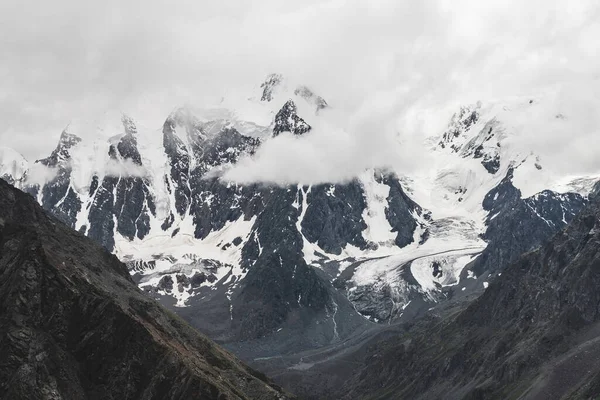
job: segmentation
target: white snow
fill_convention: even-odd
[[[388,205],[387,199],[389,195],[390,187],[382,183],[376,181],[376,172],[372,170],[367,170],[361,175],[359,179],[364,189],[367,206],[362,215],[363,219],[367,226],[363,232],[363,236],[367,241],[376,243],[385,246],[393,246],[396,235],[392,230],[392,228],[386,216],[385,211]]]
[[[26,159],[19,153],[11,148],[0,146],[0,177],[7,175],[11,177],[16,181],[20,181],[24,176],[28,169],[28,163]]]
[[[126,260],[133,260],[156,261],[155,269],[144,271],[139,286],[156,286],[164,275],[171,275],[172,279],[176,282],[176,274],[183,274],[189,278],[198,272],[207,271],[200,267],[204,260],[217,260],[224,265],[211,274],[217,278],[214,282],[206,281],[201,286],[212,286],[230,274],[228,282],[229,288],[226,294],[229,300],[233,289],[247,273],[240,267],[242,245],[238,246],[231,244],[227,249],[223,249],[224,245],[230,243],[237,237],[241,237],[245,243],[255,222],[256,216],[246,222],[243,218],[232,222],[228,222],[221,230],[211,233],[204,239],[197,239],[191,234],[181,231],[173,237],[167,234],[157,235],[151,235],[141,240],[136,238],[132,241],[127,240],[117,233],[116,237],[115,252],[119,258]],[[186,306],[186,300],[192,295],[190,287],[180,292],[175,283],[172,292],[161,292],[161,294],[173,296],[177,301],[177,306],[182,307]],[[178,269],[185,266],[184,271]],[[192,218],[188,217],[184,221]]]
[[[195,254],[204,259],[210,259],[233,265],[238,267],[241,257],[241,246],[230,245],[226,250],[221,249],[225,244],[230,243],[239,236],[245,241],[248,237],[254,224],[256,217],[246,221],[242,218],[232,222],[227,222],[221,230],[211,232],[205,239],[195,239],[193,232],[192,217],[188,216],[178,226],[181,230],[172,238],[170,232],[155,231],[143,239],[136,238],[131,241],[117,234],[115,238],[115,253],[119,258],[127,259],[152,260],[158,255],[168,255],[179,260],[190,254]],[[234,271],[235,275],[242,275],[241,267]]]
[[[578,193],[583,196],[588,196],[596,183],[600,181],[600,170],[597,174],[578,176],[566,176],[559,179],[555,182],[549,184],[548,189],[561,193],[573,192]]]
[[[317,255],[317,253],[325,253],[316,243],[312,243],[307,240],[302,231],[302,223],[305,215],[308,208],[308,196],[311,191],[310,185],[305,192],[302,185],[298,185],[297,192],[297,199],[295,204],[296,208],[301,207],[300,211],[300,215],[296,223],[296,227],[298,231],[302,236],[303,240],[303,250],[304,258],[307,264],[312,265],[318,260],[320,259]],[[300,196],[302,200],[300,205],[299,200]]]

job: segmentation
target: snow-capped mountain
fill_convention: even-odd
[[[0,147],[0,178],[5,180],[11,184],[18,185],[25,177],[28,167],[28,162],[21,154],[10,148],[4,147]]]
[[[278,336],[283,343],[293,336],[296,348],[313,347],[342,339],[362,327],[415,317],[448,297],[485,288],[505,264],[565,226],[582,207],[598,176],[543,178],[554,184],[535,194],[528,183],[542,180],[544,162],[534,153],[511,145],[511,139],[519,130],[511,124],[512,113],[527,113],[528,99],[512,100],[511,104],[478,104],[461,108],[452,118],[446,131],[427,139],[432,163],[409,175],[387,169],[365,171],[350,182],[307,185],[276,186],[259,183],[242,185],[220,179],[220,171],[255,153],[263,143],[280,134],[312,135],[311,125],[326,113],[330,105],[306,86],[293,84],[274,73],[245,101],[224,100],[218,108],[198,110],[180,108],[167,117],[161,130],[154,131],[138,126],[134,118],[121,114],[108,115],[98,122],[69,124],[51,155],[32,164],[50,171],[43,181],[27,181],[28,162],[10,150],[0,152],[0,175],[33,195],[43,207],[74,228],[96,240],[128,264],[140,287],[185,317],[202,330],[223,341]],[[83,140],[92,131],[95,141]],[[305,342],[298,343],[300,331]]]

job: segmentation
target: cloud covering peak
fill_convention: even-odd
[[[111,0],[91,5],[71,0],[48,3],[8,0],[0,4],[0,48],[3,55],[0,77],[5,84],[0,99],[0,143],[13,147],[33,160],[51,151],[63,127],[73,118],[87,118],[113,108],[125,111],[146,126],[159,129],[172,108],[182,104],[201,106],[218,101],[224,93],[246,93],[274,70],[308,86],[331,106],[327,116],[312,124],[313,130],[304,138],[279,137],[267,144],[253,161],[245,160],[246,175],[237,168],[226,173],[229,178],[296,181],[295,172],[279,170],[279,163],[305,162],[293,167],[309,180],[331,178],[346,179],[354,174],[353,170],[376,164],[395,164],[400,168],[414,168],[414,161],[424,154],[417,149],[424,137],[441,132],[454,111],[461,105],[516,96],[558,96],[554,104],[562,102],[572,109],[569,121],[578,123],[571,133],[576,153],[595,131],[599,98],[600,49],[596,38],[600,35],[600,5],[592,0],[526,1],[425,0],[420,2],[342,0],[289,2],[271,0],[212,2]],[[545,140],[558,143],[557,133],[545,133]],[[529,141],[539,140],[541,130],[529,133]],[[283,175],[263,177],[262,172]]]

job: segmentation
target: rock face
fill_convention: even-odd
[[[260,88],[263,89],[262,95],[261,97],[261,101],[265,101],[270,102],[273,98],[273,93],[276,88],[281,84],[283,80],[283,75],[274,73],[268,75],[265,81],[261,84]]]
[[[311,90],[307,86],[301,85],[294,90],[294,94],[303,98],[309,102],[314,104],[316,108],[316,112],[317,112],[328,107],[328,103],[322,97],[317,95]]]
[[[308,241],[316,244],[328,253],[340,254],[347,243],[365,249],[367,242],[361,233],[368,227],[361,216],[366,207],[366,202],[362,187],[358,179],[347,184],[335,185],[332,192],[332,185],[325,184],[314,186],[305,194],[308,206],[302,222],[302,230]]]
[[[98,189],[89,196],[94,199],[88,215],[89,231],[87,231],[88,236],[100,243],[109,250],[113,250],[117,233],[130,240],[135,238],[142,239],[150,232],[150,215],[156,216],[156,210],[148,179],[142,174],[143,166],[137,140],[137,130],[135,124],[130,118],[123,116],[122,121],[124,133],[111,144],[108,151],[110,165],[122,166],[122,170],[115,174],[106,175],[99,184]],[[88,228],[85,224],[82,228],[84,232]],[[127,169],[136,170],[130,174]]]
[[[49,210],[58,218],[74,229],[75,221],[77,213],[81,210],[82,205],[81,201],[70,184],[72,169],[70,162],[70,150],[82,140],[75,135],[63,131],[60,137],[59,142],[49,157],[36,161],[45,167],[56,170],[55,177],[42,187],[34,187],[30,188],[29,192],[35,195],[38,190],[41,191],[42,206]]]
[[[295,228],[301,212],[292,205],[298,193],[284,189],[274,189],[269,195],[263,211],[258,217],[250,240],[242,250],[242,258],[248,267],[248,273],[241,285],[241,289],[233,301],[233,321],[240,321],[238,331],[242,333],[244,338],[255,338],[267,332],[275,330],[277,326],[284,322],[292,310],[297,310],[309,317],[326,308],[330,301],[330,296],[324,283],[313,268],[309,267],[304,259],[302,249],[303,244],[302,235]]]
[[[250,369],[139,291],[131,279],[127,268],[103,248],[45,213],[32,198],[0,180],[0,354],[0,399],[118,398],[123,399],[156,399],[175,398],[198,399],[286,399],[290,397],[268,381],[265,377]]]
[[[485,272],[492,273],[515,261],[520,255],[537,247],[571,222],[587,203],[586,199],[577,193],[561,194],[547,190],[525,199],[521,199],[521,192],[512,183],[513,172],[511,168],[501,183],[486,195],[483,204],[484,209],[488,211],[487,226],[485,237],[489,244],[472,266],[472,271],[478,276]]]
[[[290,132],[295,135],[301,135],[308,132],[312,129],[311,126],[298,115],[297,107],[293,100],[288,100],[276,115],[273,130],[273,135],[276,136],[283,132]]]
[[[600,392],[600,352],[598,323],[600,319],[600,299],[597,288],[600,282],[600,202],[596,198],[570,225],[537,250],[524,255],[506,269],[473,304],[459,314],[439,319],[433,316],[409,329],[404,333],[383,341],[374,346],[365,360],[365,367],[356,372],[355,380],[348,387],[343,398],[360,398],[367,395],[372,399],[397,398],[425,399],[442,397],[448,399],[471,398],[482,399],[503,398],[546,399],[553,398],[595,398]]]
[[[470,106],[462,107],[458,113],[454,114],[447,130],[442,136],[438,146],[444,148],[449,147],[454,152],[465,158],[471,157],[480,160],[481,163],[490,174],[496,174],[499,170],[501,165],[500,154],[501,143],[505,135],[504,129],[498,121],[494,118],[486,122],[477,135],[470,135],[472,128],[481,120],[481,104],[480,103]]]

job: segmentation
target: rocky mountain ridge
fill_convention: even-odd
[[[123,399],[158,399],[175,398],[198,399],[265,399],[280,400],[293,398],[257,372],[252,370],[154,301],[148,298],[134,284],[125,265],[100,246],[48,214],[28,195],[19,191],[0,178],[0,354],[0,399],[118,398]]]
[[[272,74],[260,87],[261,96],[248,102],[263,114],[253,120],[243,120],[233,112],[200,113],[180,108],[167,117],[160,131],[144,131],[129,116],[118,115],[118,122],[110,125],[110,137],[91,144],[77,137],[77,130],[87,130],[72,124],[64,132],[51,156],[34,164],[44,166],[55,174],[44,184],[31,184],[19,178],[12,181],[33,195],[46,210],[115,253],[125,263],[141,288],[209,335],[225,343],[252,340],[277,341],[270,353],[317,347],[338,341],[377,324],[410,320],[449,298],[483,289],[502,272],[498,267],[535,247],[570,222],[585,204],[594,178],[584,179],[583,187],[569,184],[560,192],[550,190],[525,199],[513,176],[524,171],[545,172],[538,157],[512,150],[506,142],[512,131],[503,121],[511,116],[481,104],[465,107],[453,117],[446,131],[436,137],[430,150],[437,164],[420,175],[406,176],[399,171],[369,170],[347,183],[272,186],[259,183],[242,185],[220,179],[219,171],[255,153],[262,144],[281,134],[314,135],[309,126],[318,118],[325,118],[330,104],[303,85],[286,85],[284,77]],[[520,99],[515,107],[528,108],[530,103]]]

